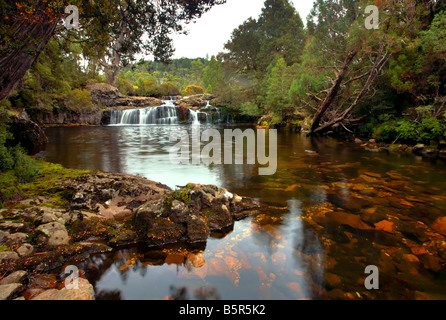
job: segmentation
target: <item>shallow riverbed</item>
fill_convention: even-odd
[[[191,130],[190,126],[158,126],[55,127],[45,129],[50,141],[44,154],[46,160],[72,168],[99,170],[138,175],[166,184],[172,188],[190,183],[215,184],[241,195],[255,198],[265,205],[261,213],[238,222],[226,234],[214,234],[203,248],[180,245],[156,249],[138,247],[121,249],[106,255],[96,255],[79,265],[95,288],[96,299],[162,299],[166,297],[197,299],[299,299],[340,298],[353,299],[372,298],[391,299],[446,298],[446,237],[437,229],[438,218],[446,215],[446,166],[442,160],[428,160],[405,154],[366,151],[358,145],[339,142],[332,139],[312,139],[286,131],[278,131],[277,172],[271,176],[259,176],[258,165],[173,165],[169,158],[169,152],[176,143],[169,141],[170,132],[180,129]],[[368,290],[364,287],[365,269],[369,265],[376,265],[379,270],[379,290]],[[215,126],[220,131],[225,127]]]

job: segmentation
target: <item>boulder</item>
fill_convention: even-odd
[[[15,260],[19,259],[19,257],[16,252],[8,251],[3,251],[5,252],[0,252],[0,263],[7,260]]]
[[[24,257],[28,256],[33,253],[34,249],[34,248],[31,244],[25,243],[16,250],[16,251],[20,257]]]
[[[115,105],[115,99],[120,98],[126,97],[122,94],[121,94],[117,88],[106,83],[96,83],[92,84],[86,86],[86,90],[90,92],[93,104],[105,106],[109,107]]]
[[[19,144],[25,149],[28,154],[33,155],[43,150],[48,142],[48,139],[43,130],[34,122],[20,117],[14,116],[9,126],[9,130],[13,136],[13,140],[6,140],[6,145],[10,146],[14,146]]]
[[[122,174],[104,173],[96,173],[81,176],[77,178],[64,181],[60,185],[61,189],[74,195],[71,197],[72,209],[81,210],[95,211],[101,216],[109,218],[117,218],[130,215],[135,212],[137,208],[151,200],[156,200],[161,198],[171,190],[168,186],[140,177]]]
[[[22,285],[18,283],[14,283],[10,284],[0,285],[0,300],[6,300],[15,292],[19,289]]]
[[[39,236],[39,240],[46,243],[50,246],[56,246],[65,245],[69,243],[69,238],[68,233],[64,225],[58,222],[51,222],[37,227],[37,231],[42,232]]]
[[[425,146],[424,144],[418,144],[416,145],[412,148],[412,152],[415,153],[420,153],[424,150]]]
[[[0,230],[0,244],[2,244],[6,242],[7,241],[10,234],[9,232]]]
[[[174,191],[167,194],[161,199],[149,201],[140,207],[131,220],[139,236],[139,241],[151,244],[160,245],[160,239],[164,239],[165,243],[169,243],[179,241],[185,241],[193,243],[198,242],[205,242],[209,236],[211,231],[216,231],[233,225],[235,219],[238,219],[241,215],[240,213],[258,206],[254,201],[240,197],[229,192],[225,189],[212,185],[189,184],[179,190]],[[241,205],[246,206],[242,208]]]
[[[158,99],[151,97],[132,97],[121,94],[117,88],[108,84],[104,83],[96,83],[85,86],[90,93],[92,100],[93,104],[105,106],[109,108],[119,109],[140,108],[144,108],[158,106],[162,106],[162,101]]]
[[[3,285],[16,283],[20,283],[27,274],[27,272],[22,270],[21,270],[14,272],[9,275],[1,280],[0,283],[0,285]]]
[[[28,235],[24,233],[13,233],[8,236],[8,238],[7,242],[13,245],[25,243],[28,239]]]
[[[46,296],[46,299],[42,299],[41,295],[45,293],[45,292],[32,299],[35,300],[95,300],[95,295],[93,286],[87,280],[82,278],[78,278],[78,288],[72,289],[63,288],[60,290],[52,291],[52,294]]]

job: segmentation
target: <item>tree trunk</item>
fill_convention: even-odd
[[[121,31],[119,36],[111,50],[112,54],[111,60],[109,65],[106,62],[104,58],[104,71],[107,81],[110,85],[115,86],[117,78],[122,67],[122,55],[120,51],[127,35],[127,28],[123,25],[121,27]]]
[[[34,18],[39,19],[38,22],[28,21],[19,17],[12,23],[12,30],[14,30],[14,38],[21,41],[20,47],[0,57],[0,100],[6,98],[17,85],[24,76],[27,70],[34,64],[38,57],[55,33],[56,26],[62,15],[60,14],[55,18],[44,13],[44,10],[47,5],[43,0],[38,0],[36,7]]]
[[[344,62],[344,64],[327,96],[322,104],[313,118],[310,130],[310,134],[313,134],[318,127],[322,118],[325,113],[330,107],[335,99],[340,88],[342,82],[347,72],[350,65],[357,53],[357,51],[351,51],[347,56]]]
[[[375,62],[370,71],[368,78],[359,94],[356,97],[352,104],[338,117],[327,123],[322,126],[316,128],[312,133],[320,133],[326,131],[334,125],[343,121],[347,118],[347,117],[358,104],[363,97],[369,90],[376,78],[381,72],[382,69],[387,62],[391,55],[388,51],[382,51],[378,57],[377,57]]]

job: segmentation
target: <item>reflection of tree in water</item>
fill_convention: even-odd
[[[199,300],[219,300],[220,298],[220,293],[219,295],[217,288],[200,287],[196,289],[193,292],[194,297]],[[171,286],[170,289],[170,294],[169,299],[172,300],[189,300],[188,288],[184,287],[179,287]]]
[[[100,290],[100,291],[95,293],[95,299],[98,300],[122,300],[121,293],[121,291],[119,290]]]
[[[322,293],[321,290],[324,285],[324,280],[323,276],[324,272],[323,267],[323,263],[324,253],[320,243],[319,237],[313,228],[309,227],[302,223],[302,228],[299,232],[299,235],[296,234],[293,255],[298,265],[302,266],[306,272],[309,290],[310,290],[311,298],[320,298]]]

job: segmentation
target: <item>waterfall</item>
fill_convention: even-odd
[[[140,109],[116,110],[111,111],[110,118],[110,125],[171,125],[179,123],[179,114],[177,108],[174,103],[177,98],[175,97],[165,97],[169,100],[163,100],[163,105],[155,107],[151,107]],[[232,121],[231,117],[227,115],[222,115],[222,110],[211,105],[209,101],[205,101],[207,105],[198,110],[189,109],[189,123],[195,125],[203,123],[204,124],[210,124],[231,123]]]
[[[193,125],[199,125],[200,123],[198,116],[199,112],[200,111],[189,109],[189,114],[191,121]]]
[[[131,125],[141,125],[152,124],[169,125],[178,123],[178,114],[177,110],[172,101],[165,100],[162,106],[145,108],[143,109],[132,109],[120,111],[111,111],[110,124]]]

